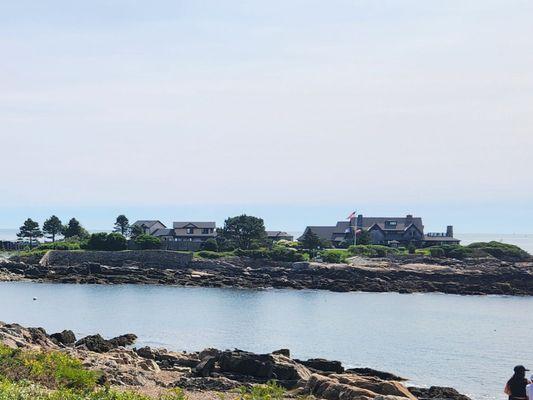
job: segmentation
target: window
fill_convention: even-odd
[[[208,228],[203,228],[202,230],[202,234],[208,234],[210,233],[210,229]]]
[[[189,234],[194,234],[194,228],[186,228],[186,233]]]

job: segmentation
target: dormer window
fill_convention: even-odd
[[[397,226],[397,221],[386,221],[385,224],[385,228],[388,229],[395,229]]]

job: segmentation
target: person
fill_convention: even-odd
[[[533,375],[530,376],[530,381],[531,383],[526,386],[526,395],[528,399],[529,400],[533,400]]]
[[[514,373],[507,383],[505,387],[505,393],[509,396],[509,400],[527,400],[526,387],[529,383],[525,376],[527,370],[523,365],[519,365],[514,367]]]

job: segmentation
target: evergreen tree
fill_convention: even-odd
[[[57,235],[61,233],[63,228],[61,220],[57,217],[58,216],[53,215],[43,223],[43,232],[48,235],[50,235],[49,237],[54,243]]]
[[[34,239],[44,236],[42,232],[39,228],[39,224],[30,218],[28,218],[20,228],[17,234],[18,238],[22,240],[26,238],[30,240],[30,247],[32,247]]]
[[[128,218],[124,215],[119,215],[116,219],[115,225],[114,227],[114,231],[119,233],[123,235],[123,236],[127,236],[130,230],[130,227]]]
[[[85,238],[89,236],[87,231],[83,228],[79,221],[75,218],[70,219],[70,220],[67,225],[63,227],[63,234],[65,238],[73,238],[71,237]]]
[[[324,247],[322,241],[311,229],[307,229],[302,238],[300,241],[304,249],[313,250],[315,250],[319,248]]]

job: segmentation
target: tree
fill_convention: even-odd
[[[320,249],[318,248],[324,247],[323,242],[311,229],[307,229],[300,241],[304,249],[313,250]]]
[[[106,249],[110,251],[118,251],[125,250],[127,247],[127,241],[126,237],[119,233],[111,233],[107,235],[106,244]]]
[[[161,248],[161,240],[158,238],[154,236],[147,234],[142,234],[138,236],[134,239],[135,243],[140,250],[159,249]]]
[[[202,250],[209,251],[218,252],[218,250],[219,250],[217,241],[213,238],[210,238],[208,239],[202,243],[201,248]]]
[[[110,251],[116,251],[125,250],[127,247],[127,242],[126,238],[122,235],[118,233],[112,233],[108,234],[104,232],[99,233],[91,234],[87,244],[87,248],[91,250]]]
[[[116,219],[115,225],[114,227],[114,231],[119,233],[123,235],[123,236],[127,236],[130,230],[130,227],[128,218],[124,215],[119,215]]]
[[[53,215],[43,223],[43,232],[46,234],[50,235],[49,238],[52,239],[52,242],[55,242],[56,235],[60,234],[62,232],[63,226],[61,221],[57,216]]]
[[[17,236],[22,240],[26,238],[30,240],[30,247],[34,246],[33,245],[33,240],[43,236],[42,232],[39,228],[39,224],[30,218],[28,218],[20,228]]]
[[[130,237],[134,239],[144,234],[143,228],[141,226],[137,225],[132,225],[130,231]]]
[[[369,231],[367,230],[362,230],[356,237],[356,244],[359,245],[367,245],[372,244],[372,238]]]
[[[88,232],[82,227],[80,223],[76,218],[71,218],[67,225],[63,227],[63,234],[65,238],[77,237],[81,239],[89,236]]]
[[[234,242],[237,246],[237,247],[245,250],[250,249],[252,243],[263,242],[266,240],[266,233],[263,219],[252,216],[243,215],[229,218],[225,220],[224,227],[222,230],[222,235],[227,239]]]
[[[91,250],[107,250],[106,246],[107,238],[108,234],[104,232],[101,232],[97,233],[91,234],[89,239],[87,243],[87,248]]]

